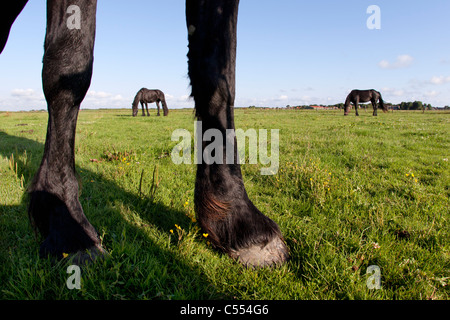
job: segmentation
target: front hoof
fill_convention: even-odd
[[[91,264],[100,259],[100,260],[109,255],[106,250],[105,250],[100,246],[94,246],[85,250],[79,251],[73,254],[69,254],[67,258],[71,263],[76,265],[83,266]]]
[[[284,263],[288,260],[289,256],[288,249],[283,240],[276,235],[270,242],[265,245],[260,245],[256,244],[246,248],[242,248],[238,250],[233,250],[230,252],[230,256],[246,267],[260,268],[267,267],[278,266]]]

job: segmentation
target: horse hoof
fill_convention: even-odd
[[[233,250],[230,252],[230,256],[246,267],[261,268],[267,267],[278,266],[282,264],[288,260],[289,256],[288,249],[286,245],[282,239],[277,236],[275,236],[270,242],[265,245],[260,245],[256,244],[246,248],[242,248],[238,250]]]
[[[100,260],[109,255],[110,254],[100,246],[94,246],[83,251],[79,251],[73,254],[69,254],[67,258],[71,263],[77,265],[81,266],[85,266],[93,263],[96,261]]]

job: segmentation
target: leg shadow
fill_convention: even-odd
[[[101,299],[114,299],[118,298],[135,299],[219,299],[228,298],[221,295],[208,280],[199,264],[186,258],[177,246],[179,241],[169,231],[177,224],[187,231],[191,226],[191,221],[183,212],[125,190],[116,183],[95,172],[76,167],[81,183],[80,201],[87,217],[96,229],[110,255],[88,267],[88,274],[97,278],[91,282],[87,278],[85,286],[90,298]],[[44,145],[28,138],[13,136],[0,130],[0,155],[13,161],[14,173],[23,180],[24,190],[20,205],[9,205],[0,201],[0,248],[0,264],[9,266],[4,269],[16,274],[18,268],[26,268],[30,265],[40,266],[43,270],[44,260],[41,264],[33,261],[23,264],[20,256],[14,253],[34,251],[30,256],[37,259],[40,242],[33,240],[32,229],[27,219],[28,196],[25,189],[39,167]],[[14,274],[9,274],[5,271],[0,277],[12,277],[4,282],[6,291],[13,292]],[[28,298],[34,298],[42,296],[41,288],[31,286]],[[55,296],[47,297],[53,299],[64,298],[66,293],[62,294],[56,292]],[[12,216],[21,223],[14,223]],[[125,217],[124,212],[132,212]],[[23,243],[16,239],[26,239]]]

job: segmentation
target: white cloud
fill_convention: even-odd
[[[406,92],[404,90],[392,88],[382,88],[381,92],[384,94],[399,97],[405,95]]]
[[[87,95],[86,93],[86,98],[101,99],[115,99],[115,100],[123,98],[120,96],[122,95],[115,95],[112,93],[110,93],[102,91],[88,91]]]
[[[33,89],[29,89],[17,88],[9,92],[9,94],[5,92],[2,99],[0,103],[0,110],[9,111],[16,111],[38,109],[46,109],[47,104],[46,103],[44,95],[41,91],[37,91]]]
[[[399,55],[396,60],[395,62],[390,62],[386,60],[383,60],[378,63],[379,67],[383,69],[396,69],[405,68],[410,66],[414,60],[414,58],[409,55],[405,54],[406,55]]]
[[[46,109],[47,105],[44,94],[40,91],[39,92],[33,89],[15,89],[11,91],[10,97],[12,98],[4,100],[4,107],[9,106],[13,108],[13,110],[17,109],[21,110],[32,109]]]
[[[108,92],[100,91],[89,90],[85,98],[81,104],[82,108],[120,108],[129,107],[122,95]],[[129,104],[131,107],[131,100]]]
[[[89,97],[96,98],[104,98],[110,95],[111,94],[109,94],[105,92],[99,91],[101,92],[93,91],[88,91],[86,95],[89,99]]]
[[[194,100],[189,96],[191,95],[183,95],[176,99],[177,102],[181,102],[188,103]]]
[[[31,89],[14,89],[11,93],[12,96],[17,97],[31,97],[35,95],[36,94],[35,90]]]
[[[450,82],[450,76],[446,77],[442,76],[433,76],[430,81],[431,84],[439,85],[443,84],[448,83]]]
[[[434,90],[431,91],[423,93],[425,94],[423,95],[429,98],[432,97],[436,97],[440,93]]]
[[[41,101],[45,100],[44,94],[41,92],[37,92],[33,89],[15,89],[11,91],[11,96],[18,99],[28,101]]]

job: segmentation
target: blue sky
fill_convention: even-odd
[[[238,33],[236,107],[246,107],[250,105],[273,107],[309,104],[331,104],[343,102],[350,89],[378,89],[386,101],[395,102],[419,100],[437,106],[450,105],[450,0],[421,1],[387,0],[321,0],[311,1],[289,0],[241,0],[239,12]],[[185,5],[183,0],[121,0],[98,0],[94,72],[90,89],[81,108],[129,108],[134,95],[141,87],[158,88],[164,91],[170,108],[193,107],[193,101],[187,98],[190,92],[187,74],[187,32],[185,24]],[[31,0],[13,26],[8,43],[0,58],[0,111],[15,111],[47,108],[42,92],[41,75],[46,8],[44,0]],[[371,15],[366,12],[369,5],[378,5],[381,11],[381,30],[370,30],[365,23]]]

